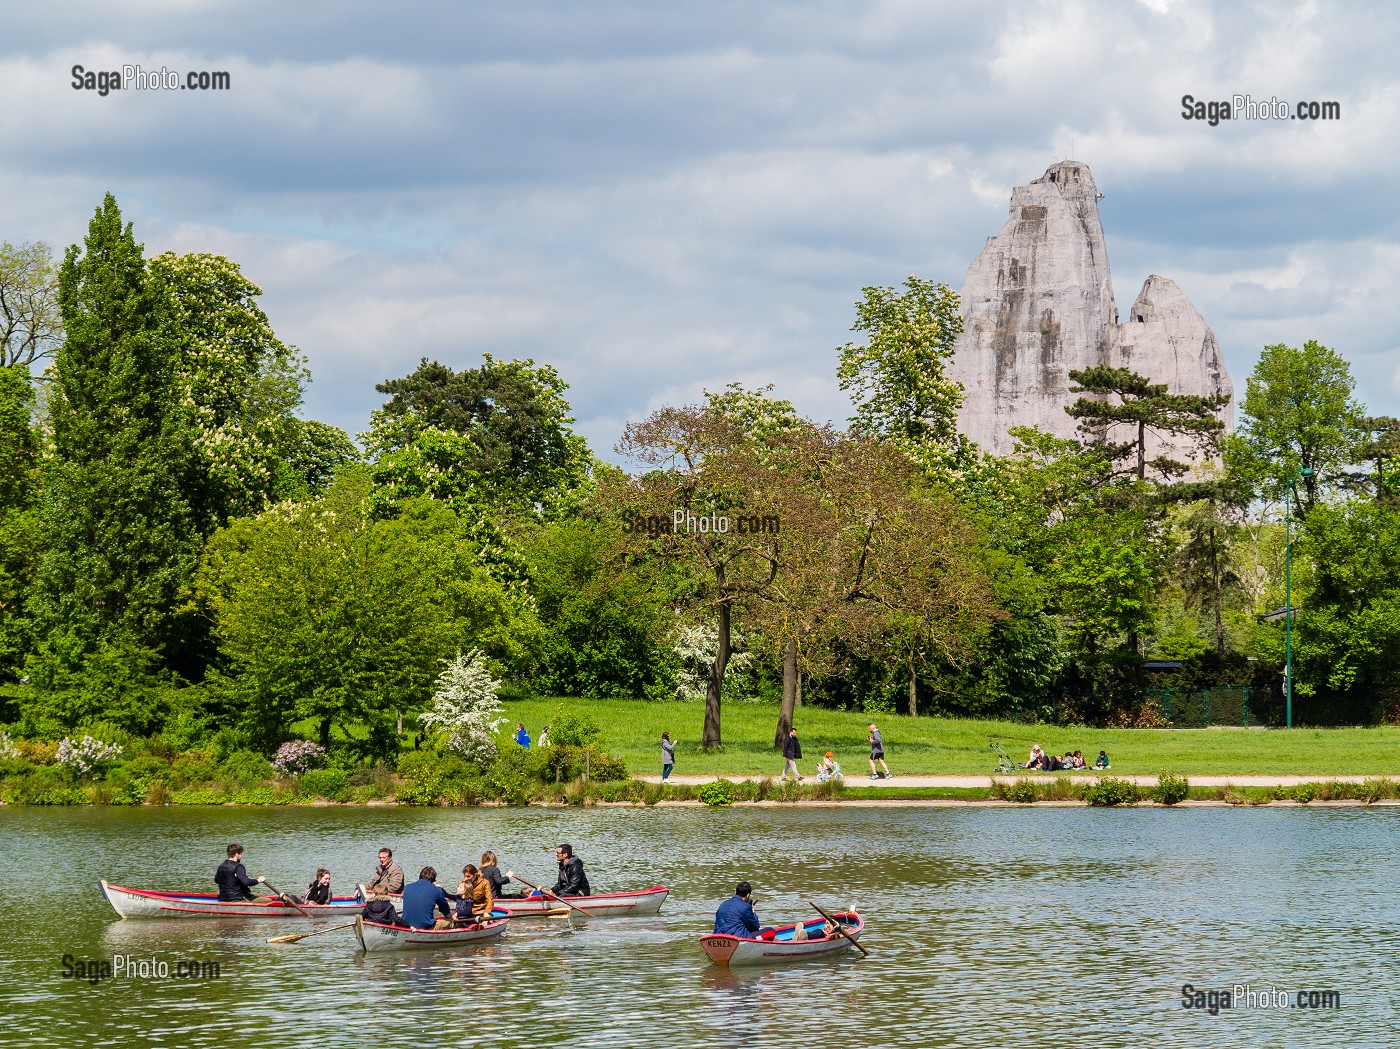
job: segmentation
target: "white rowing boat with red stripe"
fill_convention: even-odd
[[[282,918],[305,917],[342,917],[360,912],[365,901],[359,896],[333,897],[328,904],[301,904],[299,909],[274,896],[264,896],[251,901],[220,901],[214,893],[184,893],[137,889],[112,885],[102,879],[101,885],[104,896],[122,918],[206,918],[213,917],[236,918],[271,917]]]
[[[661,885],[648,889],[630,892],[608,893],[585,896],[564,896],[560,898],[599,917],[625,917],[658,914],[670,891]],[[494,907],[508,911],[512,917],[525,917],[555,913],[562,905],[552,896],[531,896],[522,898],[496,897]]]

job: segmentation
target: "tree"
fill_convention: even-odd
[[[7,243],[0,244],[0,368],[30,365],[52,353],[63,337],[63,320],[58,301],[58,286],[50,248],[44,243],[23,244],[17,247]]]
[[[256,301],[263,291],[244,276],[237,264],[222,256],[206,254],[177,255],[167,252],[150,260],[151,279],[167,298],[174,353],[172,383],[195,454],[194,472],[186,481],[187,497],[201,532],[206,535],[233,517],[255,515],[277,498],[285,463],[304,453],[308,426],[295,417],[307,375],[304,359],[279,339]]]
[[[1069,376],[1076,384],[1070,392],[1093,394],[1092,398],[1081,397],[1065,411],[1079,422],[1079,431],[1102,448],[1117,470],[1124,460],[1140,482],[1146,480],[1148,465],[1166,481],[1185,475],[1190,466],[1163,455],[1147,461],[1148,437],[1186,437],[1209,456],[1218,454],[1219,440],[1226,426],[1216,413],[1230,402],[1227,394],[1208,396],[1168,394],[1166,384],[1157,384],[1127,368],[1098,367],[1070,371]],[[1115,443],[1109,437],[1123,426],[1129,428],[1128,440]]]
[[[1247,498],[1233,486],[1221,485],[1216,492],[1185,507],[1179,522],[1180,539],[1173,554],[1179,580],[1188,605],[1207,612],[1211,617],[1216,653],[1223,656],[1226,652],[1225,611],[1230,601],[1243,595],[1243,580],[1235,570],[1232,555],[1233,533],[1239,526]]]
[[[376,455],[407,447],[422,430],[433,428],[467,437],[475,450],[468,464],[496,493],[548,510],[563,494],[585,481],[589,464],[586,442],[572,431],[573,418],[564,395],[568,387],[551,365],[535,365],[533,360],[499,361],[487,353],[481,366],[457,372],[445,365],[424,359],[412,375],[378,384],[377,390],[392,396],[373,416],[369,447]]]
[[[963,401],[963,388],[944,373],[963,328],[956,294],[947,286],[911,276],[905,280],[902,293],[895,287],[865,287],[852,330],[869,333],[867,345],[848,343],[839,348],[838,378],[841,389],[851,394],[856,410],[850,421],[854,433],[893,443],[925,470],[941,476],[970,456],[970,445],[957,433],[957,413]]]
[[[702,747],[721,746],[720,708],[725,672],[732,652],[731,635],[733,613],[755,601],[772,586],[778,570],[776,549],[781,540],[775,534],[719,527],[733,515],[760,522],[773,516],[772,476],[745,434],[724,415],[701,407],[663,407],[641,422],[629,423],[616,450],[650,467],[649,472],[638,478],[616,478],[599,495],[630,528],[626,539],[666,562],[686,566],[696,587],[691,599],[715,614],[718,644],[707,687]],[[650,529],[634,530],[637,522],[672,525]]]
[[[32,582],[38,556],[36,506],[39,493],[40,439],[31,419],[34,395],[26,365],[0,366],[0,681],[13,680],[32,641],[31,625],[22,608]]]
[[[200,535],[182,483],[191,467],[193,453],[176,399],[168,297],[148,273],[141,251],[110,193],[93,216],[83,246],[70,246],[60,271],[58,298],[67,335],[54,360],[48,406],[52,446],[39,507],[44,548],[30,605],[49,652],[90,653],[102,642],[122,636],[138,647],[161,648],[173,639],[180,592],[197,563]]]
[[[1306,514],[1316,506],[1321,493],[1341,482],[1343,468],[1359,460],[1366,436],[1364,411],[1353,398],[1354,382],[1347,362],[1333,350],[1309,339],[1301,349],[1281,344],[1266,346],[1248,382],[1239,424],[1229,447],[1231,467],[1276,500],[1284,497],[1294,477],[1300,480],[1292,486],[1295,513]]]
[[[1373,694],[1376,688],[1400,684],[1400,517],[1387,507],[1367,500],[1337,505],[1319,505],[1307,517],[1302,537],[1295,545],[1295,602],[1301,593],[1301,606],[1295,626],[1295,691],[1306,696],[1329,691],[1335,693],[1360,692]]]
[[[469,751],[484,739],[488,740],[505,720],[499,696],[500,682],[490,675],[482,651],[473,649],[464,654],[460,653],[452,660],[443,660],[445,668],[438,677],[430,708],[419,715],[419,721],[426,728],[442,728],[447,734],[447,746],[453,750]]]
[[[320,502],[277,505],[255,518],[238,519],[209,539],[197,579],[196,592],[200,607],[211,620],[227,676],[219,681],[230,697],[230,711],[269,750],[288,735],[294,721],[313,719],[322,745],[329,746],[333,726],[362,725],[387,751],[397,716],[423,706],[440,667],[457,652],[479,647],[509,666],[530,633],[530,615],[478,566],[453,512],[426,499],[409,503],[395,520],[368,520],[359,512],[368,487],[364,478],[349,471]]]

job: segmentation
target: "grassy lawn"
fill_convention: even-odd
[[[887,762],[894,774],[988,775],[996,763],[988,741],[998,739],[1015,761],[1024,761],[1031,744],[1038,743],[1050,754],[1079,749],[1091,763],[1101,748],[1107,751],[1115,773],[1154,774],[1164,770],[1191,775],[1400,775],[1400,727],[1272,730],[1228,728],[1187,730],[1105,729],[1018,725],[1006,722],[882,716],[875,718],[885,740]],[[698,743],[704,719],[700,703],[540,699],[506,703],[510,734],[522,720],[534,739],[560,705],[581,710],[593,717],[604,731],[609,748],[621,754],[633,774],[660,773],[658,738],[664,730],[678,741],[676,774],[777,777],[783,767],[782,757],[772,746],[777,707],[736,703],[725,707],[722,716],[724,748],[716,753],[701,753]],[[821,753],[832,749],[853,785],[866,773],[868,715],[801,707],[795,720],[804,753],[802,772],[810,776]]]

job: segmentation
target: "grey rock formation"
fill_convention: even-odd
[[[966,388],[966,399],[959,416],[959,429],[992,454],[1008,454],[1014,445],[1006,430],[1014,426],[1037,426],[1063,437],[1077,437],[1076,422],[1064,410],[1080,396],[1070,392],[1069,371],[1100,365],[1127,366],[1178,393],[1211,394],[1233,390],[1214,334],[1174,282],[1154,275],[1147,280],[1129,316],[1119,324],[1093,178],[1086,164],[1067,160],[1049,167],[1042,177],[1013,190],[1007,223],[970,265],[960,298],[965,328],[956,345],[950,374]],[[1191,461],[1193,450],[1158,443],[1149,454],[1167,453]]]

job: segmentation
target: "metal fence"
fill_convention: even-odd
[[[1252,693],[1259,693],[1264,690],[1257,686],[1222,686],[1196,689],[1149,689],[1144,691],[1144,699],[1157,701],[1165,718],[1173,728],[1201,728],[1215,726],[1232,726],[1247,727],[1260,724],[1259,719],[1251,720],[1250,703]]]

